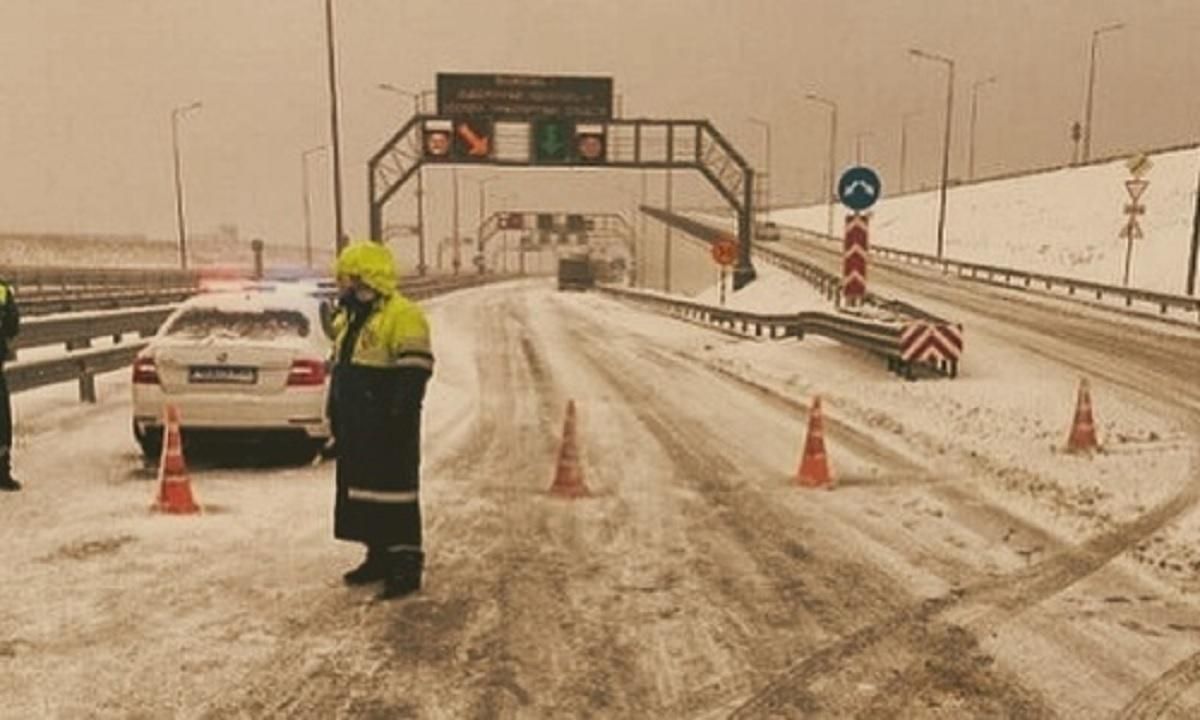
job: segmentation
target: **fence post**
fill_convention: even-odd
[[[254,266],[253,275],[254,279],[259,280],[263,279],[263,250],[264,244],[261,239],[256,238],[251,241],[251,247],[253,254],[253,260]]]
[[[81,401],[93,404],[97,402],[94,373],[90,370],[84,369],[79,376],[79,395]]]

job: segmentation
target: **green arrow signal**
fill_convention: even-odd
[[[566,162],[569,157],[571,131],[567,121],[560,118],[546,118],[537,120],[533,124],[533,131],[534,139],[533,148],[536,162],[550,162],[559,163]]]
[[[543,126],[542,137],[539,144],[543,155],[548,156],[559,156],[566,146],[565,140],[560,135],[562,128],[557,124],[548,124]]]

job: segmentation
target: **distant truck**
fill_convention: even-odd
[[[780,240],[780,232],[778,227],[774,221],[767,221],[756,226],[756,236],[760,241],[769,242],[775,242]]]
[[[560,256],[558,260],[558,290],[587,290],[595,286],[596,278],[595,271],[591,259],[586,255],[572,255],[568,256]]]

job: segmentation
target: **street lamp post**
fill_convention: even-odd
[[[481,179],[477,180],[479,196],[478,203],[478,219],[480,230],[485,220],[486,208],[486,199],[485,188],[489,182],[499,179],[500,175],[490,175]]]
[[[307,267],[311,269],[313,265],[311,222],[311,204],[310,200],[308,167],[307,160],[309,156],[328,149],[328,145],[320,145],[304,150],[301,155],[303,196],[305,251]]]
[[[498,202],[498,213],[505,212],[515,198],[511,193],[502,193],[488,192],[486,196]],[[507,250],[509,233],[507,229],[498,229],[500,240],[500,252],[502,263],[504,259],[504,254]],[[478,252],[482,255],[484,251],[481,240],[478,246]],[[494,261],[497,252],[494,248],[490,253]],[[523,259],[523,251],[520,247],[518,252],[522,252],[522,261]],[[507,266],[504,262],[504,270],[507,271]]]
[[[826,173],[825,188],[829,201],[827,219],[827,235],[833,237],[833,215],[836,198],[833,177],[835,169],[836,156],[837,122],[838,108],[837,103],[810,92],[805,97],[809,100],[823,104],[831,109],[830,135]]]
[[[764,219],[769,218],[769,214],[773,206],[773,195],[771,178],[773,177],[772,168],[771,139],[771,127],[769,122],[755,117],[748,117],[749,122],[762,127],[765,134],[765,157],[767,192],[766,212],[764,214]],[[761,183],[763,178],[758,178]]]
[[[1086,99],[1085,120],[1083,131],[1083,141],[1082,162],[1087,163],[1090,158],[1092,131],[1092,118],[1096,62],[1098,38],[1101,34],[1122,29],[1126,24],[1119,22],[1097,28],[1092,33],[1090,47],[1090,58],[1088,76],[1088,83]]]
[[[902,115],[902,123],[900,143],[899,174],[899,185],[900,193],[903,194],[906,190],[906,176],[907,156],[908,134],[908,120],[920,114],[919,112],[909,112]]]
[[[1200,258],[1200,174],[1198,172],[1191,242],[1185,290],[1185,294],[1190,295],[1195,294],[1198,265]]]
[[[199,100],[188,105],[173,108],[171,116],[174,175],[174,182],[176,201],[176,213],[180,263],[181,269],[187,270],[186,220],[185,221],[182,173],[178,134],[179,119],[187,113],[193,110],[199,109],[202,105]]]
[[[459,230],[459,184],[458,167],[452,167],[452,241],[453,239],[452,272],[455,276],[458,274],[461,264],[461,242]]]
[[[479,197],[478,198],[478,227],[476,233],[476,247],[478,252],[482,252],[482,235],[486,212],[486,194],[485,190],[488,183],[500,178],[500,175],[490,175],[481,179],[477,180]]]
[[[418,246],[418,260],[417,269],[418,275],[425,275],[427,267],[426,258],[426,240],[424,222],[424,207],[423,168],[418,166],[416,174],[417,178],[416,192],[417,208]],[[379,83],[377,88],[412,98],[414,103],[414,114],[419,115],[423,114],[425,95],[435,92],[431,90],[424,90],[417,92],[403,89],[389,83]]]
[[[340,141],[336,54],[332,0],[325,0],[326,36],[331,123],[332,170],[335,223],[335,252],[340,252],[345,241],[342,206],[342,187],[340,171]]]
[[[864,131],[855,134],[856,153],[856,165],[862,165],[864,161],[864,157],[863,146],[864,148],[863,138],[874,136],[874,133],[870,131]]]
[[[977,124],[978,92],[979,88],[987,84],[993,83],[998,79],[994,75],[982,80],[977,81],[972,84],[969,134],[968,163],[968,179],[973,180],[975,176],[976,125]]]
[[[918,58],[936,61],[945,64],[948,70],[947,83],[947,97],[944,134],[942,166],[939,194],[939,209],[937,239],[937,256],[940,260],[944,254],[946,203],[948,180],[949,152],[951,133],[951,124],[953,104],[954,63],[952,59],[917,49],[910,49],[909,53]]]

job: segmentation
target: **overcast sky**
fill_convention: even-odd
[[[828,111],[802,98],[810,90],[839,102],[839,166],[852,162],[860,132],[865,162],[879,169],[887,191],[895,187],[902,114],[910,112],[908,183],[937,182],[947,79],[944,66],[907,55],[913,46],[956,60],[951,174],[965,176],[971,85],[994,74],[997,81],[979,90],[976,160],[979,175],[1063,162],[1071,158],[1070,124],[1083,115],[1091,31],[1117,21],[1128,26],[1099,38],[1092,156],[1196,141],[1200,133],[1200,1],[1183,0],[334,0],[342,106],[342,164],[346,228],[355,236],[366,232],[365,161],[411,112],[411,102],[376,88],[383,81],[408,89],[433,88],[437,72],[610,75],[627,116],[710,119],[756,166],[764,163],[764,132],[749,115],[771,122],[775,202],[810,201],[820,193],[827,149]],[[175,235],[170,110],[197,100],[204,104],[180,125],[188,225],[193,233],[234,222],[244,237],[302,244],[301,152],[330,140],[323,0],[0,0],[0,231],[139,233],[170,239]],[[603,210],[628,208],[640,193],[641,174],[628,171],[578,173],[510,170],[488,185],[489,207]],[[311,158],[316,241],[332,243],[330,164],[320,154]],[[438,169],[427,180],[434,236],[448,234],[449,170]],[[478,178],[495,173],[485,168],[460,171],[464,224],[477,218]],[[677,203],[716,203],[720,200],[700,179],[676,177]],[[411,223],[411,193],[406,187],[388,216]]]

